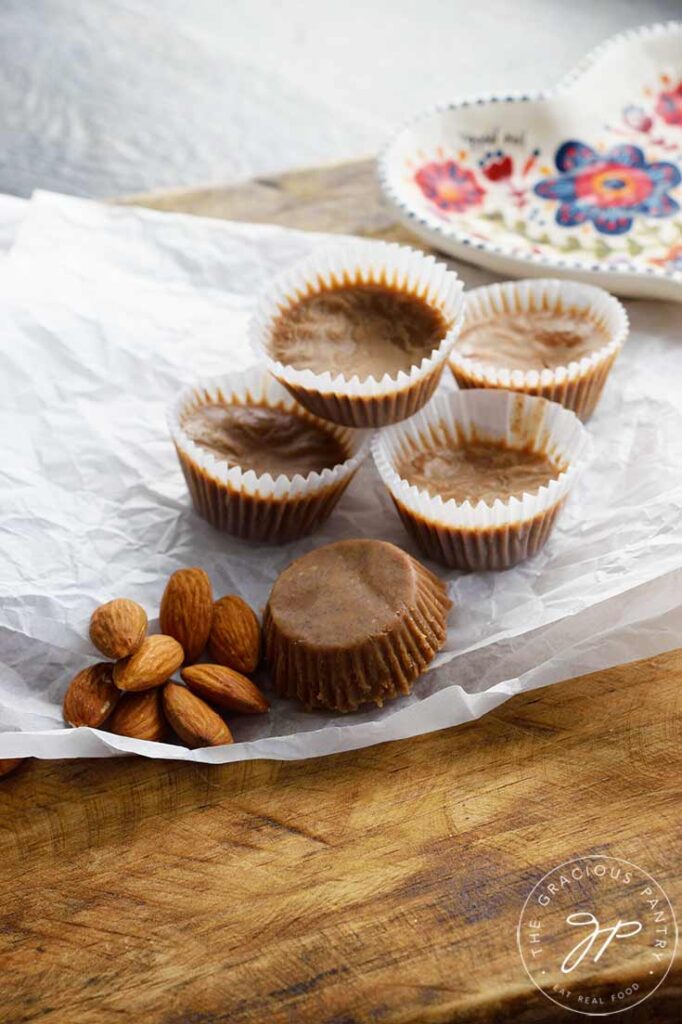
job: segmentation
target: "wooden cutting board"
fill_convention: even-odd
[[[576,857],[603,853],[635,862],[656,877],[682,914],[680,801],[682,652],[678,651],[519,696],[477,722],[416,739],[307,762],[258,762],[213,767],[132,759],[26,763],[0,783],[0,963],[0,1021],[70,1024],[137,1021],[147,1024],[335,1024],[485,1021],[545,1022],[577,1019],[538,992],[523,969],[514,935],[525,897],[546,871]],[[237,188],[172,192],[135,199],[150,207],[330,231],[407,239],[381,204],[369,161],[259,180]],[[680,1020],[682,968],[678,957],[663,985],[646,1002],[615,1020],[670,1022]],[[643,957],[636,969],[645,985],[648,965]]]

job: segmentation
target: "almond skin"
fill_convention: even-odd
[[[268,712],[270,704],[253,682],[241,674],[223,665],[200,664],[185,668],[181,673],[182,678],[190,690],[205,700],[221,708],[244,714],[256,714]]]
[[[132,654],[141,644],[146,634],[148,622],[146,613],[142,607],[134,601],[124,598],[119,598],[102,605],[95,610],[90,621],[90,638],[95,647],[107,657],[116,660]]]
[[[163,635],[153,635],[146,638],[138,649],[130,656],[117,662],[114,668],[114,683],[120,690],[131,691],[142,691],[164,684],[184,662],[184,651],[180,644],[171,637]]]
[[[123,694],[108,722],[107,730],[115,734],[148,741],[162,741],[167,730],[162,708],[161,689],[154,689],[137,693]]]
[[[177,640],[184,649],[186,661],[191,664],[200,657],[207,643],[211,628],[213,613],[213,594],[209,577],[204,570],[195,567],[176,571],[171,575],[162,598],[160,610],[160,624],[161,632]]]
[[[96,728],[102,725],[113,709],[120,695],[113,682],[113,666],[105,662],[100,662],[81,671],[72,680],[64,697],[63,712],[65,721],[75,727],[86,726]]]
[[[14,759],[0,759],[0,778],[9,774],[17,768],[26,758],[16,758]]]
[[[190,748],[213,746],[232,743],[233,738],[228,727],[221,717],[202,700],[183,686],[171,682],[166,685],[163,691],[163,706],[168,721],[182,741]]]
[[[257,617],[248,604],[236,595],[229,595],[222,598],[215,603],[213,611],[213,621],[209,641],[209,650],[214,661],[241,673],[248,674],[256,669],[260,657],[261,641],[261,631]]]

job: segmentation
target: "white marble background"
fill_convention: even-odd
[[[232,182],[293,167],[374,153],[398,122],[429,104],[472,92],[544,88],[562,76],[585,52],[611,34],[636,25],[682,16],[681,0],[281,0],[2,0],[0,7],[0,191],[26,196],[36,187],[95,197],[173,186]]]

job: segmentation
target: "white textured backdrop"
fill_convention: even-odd
[[[95,197],[186,184],[229,182],[303,165],[374,153],[399,121],[429,104],[471,92],[542,88],[550,85],[600,40],[625,28],[682,15],[682,0],[379,0],[41,0],[2,0],[0,7],[0,190],[28,196],[35,186]]]

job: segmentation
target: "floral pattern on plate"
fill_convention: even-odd
[[[591,221],[597,230],[605,234],[622,234],[629,231],[637,215],[659,218],[671,216],[679,211],[679,205],[667,191],[679,184],[682,176],[678,167],[668,162],[647,163],[643,151],[634,145],[618,145],[602,155],[582,142],[572,140],[561,144],[554,158],[559,176],[541,180],[533,188],[539,197],[559,201],[555,222],[562,227],[571,227]]]
[[[472,206],[479,205],[486,192],[478,185],[473,171],[462,167],[452,160],[442,162],[433,162],[423,165],[415,174],[415,180],[422,193],[441,210],[447,212],[461,212]]]
[[[424,115],[399,133],[380,158],[380,177],[384,190],[405,223],[437,247],[484,266],[527,274],[529,264],[545,275],[548,267],[565,276],[597,277],[605,286],[624,294],[649,294],[682,299],[682,269],[679,256],[682,240],[682,25],[670,24],[629,32],[606,43],[560,86],[547,95],[492,97],[462,101]]]

